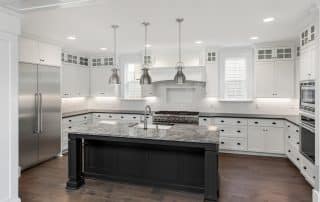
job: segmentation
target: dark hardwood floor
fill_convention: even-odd
[[[26,171],[22,175],[20,181],[20,195],[23,202],[125,202],[199,202],[203,200],[203,196],[200,194],[189,193],[150,187],[125,184],[107,181],[86,180],[86,185],[80,189],[75,191],[66,191],[65,184],[67,180],[67,155],[45,163],[39,166]],[[252,156],[222,154],[219,163],[221,186],[219,202],[312,202],[311,193],[312,189],[299,172],[287,159],[281,158],[258,157]]]

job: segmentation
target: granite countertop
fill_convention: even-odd
[[[279,115],[261,114],[249,114],[231,113],[212,113],[200,112],[199,117],[218,117],[237,118],[247,118],[266,119],[281,119],[286,120],[296,125],[300,125],[300,119],[299,115]]]
[[[150,128],[146,130],[139,128],[135,127],[133,123],[128,122],[106,121],[102,121],[95,124],[91,124],[73,127],[69,133],[76,134],[86,135],[115,137],[132,138],[156,140],[172,141],[194,143],[200,143],[219,144],[219,133],[217,127],[211,126],[185,125],[182,124],[174,125],[169,129],[154,129]]]
[[[294,124],[299,126],[300,124],[300,120],[299,115],[280,115],[260,114],[251,114],[231,113],[214,113],[200,112],[198,117],[219,117],[240,118],[251,118],[272,119],[281,119],[286,120]],[[64,118],[91,113],[103,113],[122,114],[138,114],[143,115],[144,113],[143,111],[137,110],[105,110],[95,109],[92,109],[88,110],[83,110],[71,112],[63,113],[62,116]]]
[[[68,112],[62,113],[62,117],[65,118],[74,116],[81,115],[89,113],[104,113],[121,114],[138,114],[143,115],[144,113],[144,111],[138,110],[108,110],[94,109],[91,109],[87,110],[83,110]]]

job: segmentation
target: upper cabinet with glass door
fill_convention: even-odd
[[[307,46],[309,44],[315,41],[315,40],[317,36],[317,32],[315,24],[310,24],[312,25],[309,25],[301,32],[300,37],[300,43],[301,47]]]
[[[265,61],[282,60],[292,60],[293,58],[293,48],[291,47],[275,47],[271,48],[257,48],[256,51],[256,61],[260,61],[261,62]]]

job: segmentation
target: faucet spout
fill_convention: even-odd
[[[144,116],[144,129],[146,130],[148,128],[147,125],[148,124],[147,115],[151,115],[152,113],[152,111],[150,105],[146,105],[145,107]]]

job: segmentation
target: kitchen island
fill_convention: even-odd
[[[136,124],[111,121],[103,121],[97,124],[90,124],[77,127],[72,130],[69,134],[69,150],[68,169],[69,179],[67,183],[67,189],[79,189],[85,182],[85,178],[89,178],[121,181],[129,183],[141,184],[204,193],[204,201],[210,202],[214,202],[218,200],[219,181],[218,172],[218,154],[219,134],[217,128],[213,126],[206,127],[195,125],[186,125],[180,124],[172,126],[162,126],[156,127],[152,125],[146,130]]]

